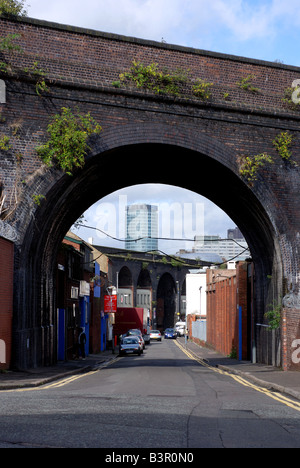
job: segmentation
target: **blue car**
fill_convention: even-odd
[[[177,333],[175,329],[171,328],[167,328],[164,333],[164,338],[167,339],[177,339]]]

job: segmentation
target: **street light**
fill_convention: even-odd
[[[201,313],[201,298],[202,286],[199,287],[200,295],[200,318],[202,314]]]

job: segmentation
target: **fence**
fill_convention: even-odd
[[[192,337],[200,340],[206,342],[206,320],[203,320],[199,321],[199,320],[192,323]]]

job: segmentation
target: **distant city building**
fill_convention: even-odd
[[[126,211],[126,234],[125,249],[142,252],[154,251],[158,251],[158,207],[156,206],[144,204],[128,205]]]
[[[188,254],[193,254],[193,258],[198,258],[202,260],[214,255],[220,257],[223,261],[227,261],[234,259],[237,261],[243,261],[251,255],[247,244],[241,232],[238,228],[228,230],[228,239],[223,239],[218,235],[195,236],[193,250]],[[187,252],[180,251],[180,256],[186,257]]]

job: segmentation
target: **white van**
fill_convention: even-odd
[[[175,324],[175,328],[178,336],[184,336],[185,332],[186,323],[181,321],[180,321]]]

